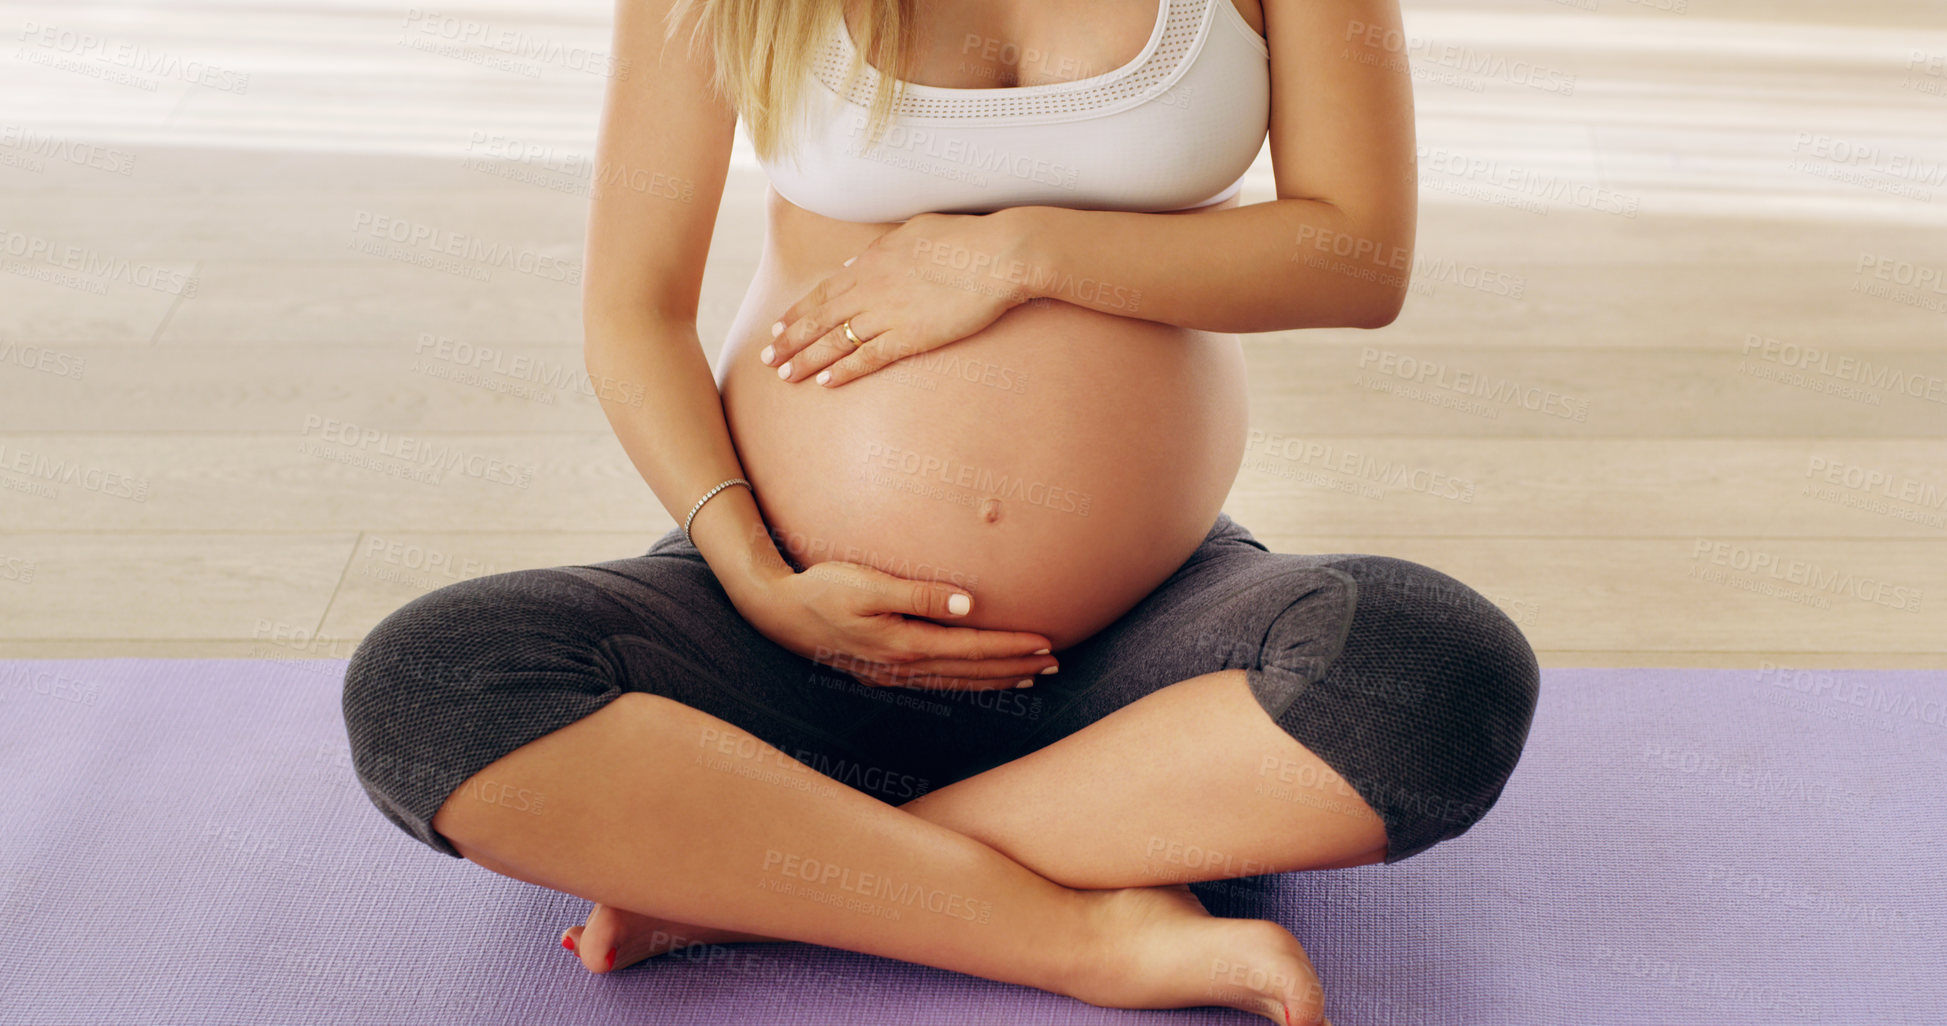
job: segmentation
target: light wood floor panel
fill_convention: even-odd
[[[1851,651],[1938,655],[1941,637],[1947,637],[1947,542],[1799,540],[1716,537],[1704,539],[1585,538],[1467,538],[1287,535],[1267,531],[1254,533],[1273,551],[1369,553],[1422,562],[1469,585],[1507,612],[1537,649],[1814,652]]]
[[[1859,348],[1847,343],[1784,346],[1764,340],[1722,339],[1658,349],[1631,347],[1601,349],[1474,346],[1403,342],[1389,329],[1380,332],[1251,337],[1246,344],[1246,360],[1253,368],[1252,423],[1262,429],[1310,434],[1587,439],[1619,437],[1823,437],[1836,439],[1906,436],[1939,438],[1947,418],[1947,345],[1893,349]]]
[[[1947,290],[1914,292],[1914,304],[1852,291],[1855,285],[1886,285],[1854,270],[1862,252],[1837,251],[1823,262],[1785,263],[1717,259],[1704,274],[1686,259],[1665,266],[1612,264],[1540,269],[1525,264],[1487,265],[1499,281],[1520,281],[1526,290],[1519,301],[1478,289],[1434,285],[1436,303],[1412,295],[1399,320],[1387,329],[1388,342],[1400,345],[1536,346],[1573,350],[1585,347],[1664,349],[1676,346],[1735,351],[1753,334],[1803,346],[1842,351],[1913,347],[1947,337]],[[1915,249],[1866,255],[1947,271],[1947,251]],[[1335,330],[1334,341],[1358,336]],[[1646,306],[1655,306],[1656,318],[1646,321]]]
[[[201,269],[202,287],[194,298],[185,301],[158,340],[163,346],[175,341],[318,345],[345,339],[413,341],[422,334],[470,338],[482,342],[581,342],[578,287],[564,280],[549,280],[488,262],[451,260],[442,263],[443,271],[374,255],[351,254],[341,261],[296,261],[208,262]],[[579,261],[564,249],[553,258]],[[571,272],[559,263],[553,265],[563,276]],[[421,251],[414,257],[434,259]]]
[[[477,343],[470,339],[431,335],[384,342],[305,345],[187,342],[137,347],[93,344],[16,342],[18,358],[9,358],[8,341],[0,341],[0,386],[19,388],[18,399],[0,407],[0,433],[85,434],[161,431],[228,434],[285,433],[300,429],[310,412],[355,423],[401,429],[549,434],[607,433],[608,428],[587,373],[579,341],[541,344]]]
[[[591,431],[576,435],[459,435],[369,426],[321,415],[316,429],[306,427],[309,415],[296,411],[284,431],[266,435],[3,436],[7,466],[23,461],[28,470],[0,471],[0,520],[16,529],[117,531],[152,530],[322,531],[479,529],[665,531],[671,521],[612,435]]]
[[[320,631],[333,637],[360,637],[392,611],[418,595],[464,579],[513,570],[599,563],[642,555],[661,532],[518,534],[456,531],[435,533],[362,533]]]
[[[354,532],[312,534],[209,532],[18,533],[0,532],[0,656],[20,655],[9,647],[13,639],[125,639],[151,641],[210,638],[248,639],[275,629],[315,631],[353,552]]]
[[[0,266],[0,340],[116,342],[131,345],[150,345],[184,297],[197,272],[193,263],[170,260],[147,263],[120,253],[92,251],[96,267],[129,268],[106,275],[75,273],[62,266],[65,256],[49,260],[5,260]],[[23,245],[62,247],[71,245],[55,237],[22,234]],[[16,200],[10,196],[0,202],[10,207]]]
[[[1383,536],[1434,534],[1451,537],[1513,536],[1538,538],[1599,532],[1678,538],[1718,537],[1947,539],[1947,442],[1936,439],[1880,441],[1701,439],[1588,440],[1584,441],[1418,438],[1289,438],[1266,432],[1247,455],[1227,508],[1245,524],[1296,525],[1334,532],[1360,531]]]

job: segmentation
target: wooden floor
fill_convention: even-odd
[[[1248,336],[1254,445],[1226,508],[1275,549],[1394,554],[1447,570],[1504,605],[1551,666],[1936,667],[1947,665],[1947,24],[1936,3],[1508,2],[1408,4],[1409,52],[1417,72],[1423,201],[1415,295],[1393,327]],[[110,5],[0,3],[10,34],[0,61],[0,657],[343,657],[378,619],[415,595],[478,573],[633,556],[672,525],[581,389],[577,289],[553,273],[580,260],[585,183],[571,171],[592,146],[608,5],[475,3],[448,13],[372,2]],[[702,335],[714,351],[754,266],[763,183],[741,140],[707,273]],[[373,236],[385,218],[470,237],[477,258],[446,258]],[[453,452],[481,472],[427,479],[407,452]],[[1268,156],[1260,156],[1244,201],[1271,198]],[[503,48],[453,48],[446,37],[471,27]]]

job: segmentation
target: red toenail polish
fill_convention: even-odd
[[[1288,1005],[1281,1005],[1284,1015],[1286,1026],[1291,1026],[1291,1020]]]
[[[574,941],[571,935],[565,934],[562,937],[562,946],[571,952],[576,950]]]
[[[605,969],[613,969],[617,953],[617,948],[612,947],[607,954],[605,962]]]

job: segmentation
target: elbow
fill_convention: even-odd
[[[1389,288],[1368,297],[1351,312],[1346,326],[1364,329],[1377,329],[1386,327],[1396,321],[1404,306],[1406,295],[1406,290],[1403,283],[1399,288]]]
[[[584,303],[582,313],[584,363],[591,363],[637,346],[644,340],[675,334],[695,334],[696,322],[694,309],[674,309],[649,305]]]
[[[1293,313],[1270,327],[1256,326],[1229,330],[1252,331],[1291,331],[1326,328],[1380,329],[1392,324],[1398,317],[1404,305],[1405,289],[1374,291],[1345,296],[1340,301],[1330,304],[1314,303]]]
[[[1349,237],[1356,241],[1350,263],[1348,287],[1341,292],[1340,308],[1344,326],[1366,329],[1386,328],[1398,319],[1406,303],[1414,267],[1414,237],[1409,206],[1402,208],[1389,207],[1363,217],[1346,216]]]

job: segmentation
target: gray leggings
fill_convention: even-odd
[[[1274,554],[1222,513],[1196,552],[1119,621],[1059,655],[1061,670],[1026,689],[950,691],[865,686],[776,645],[743,620],[696,549],[674,529],[641,556],[594,564],[504,572],[467,580],[421,595],[382,620],[352,654],[344,681],[343,708],[356,775],[373,802],[392,822],[437,851],[460,857],[429,821],[456,787],[502,755],[593,713],[626,691],[652,692],[716,716],[844,784],[894,805],[1035,751],[1163,687],[1221,669],[1243,669],[1254,696],[1280,727],[1338,772],[1384,821],[1391,863],[1466,831],[1496,801],[1524,746],[1538,692],[1539,664],[1520,630],[1500,609],[1459,581],[1415,562],[1371,554]],[[1270,768],[1265,783],[1307,800],[1320,785]]]

